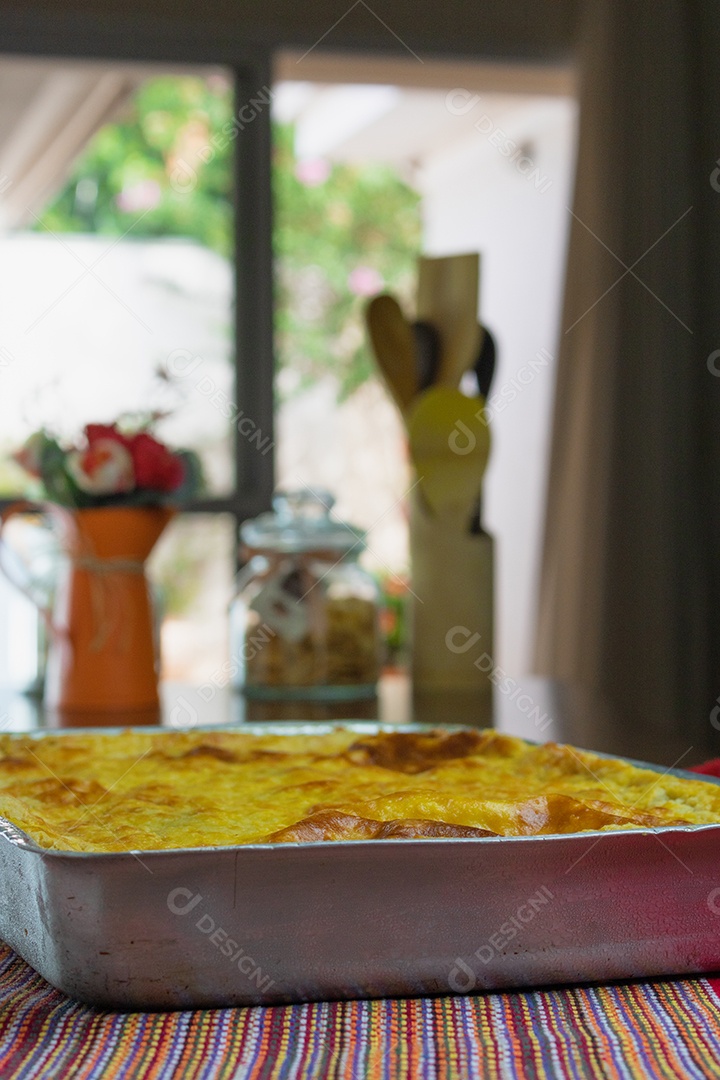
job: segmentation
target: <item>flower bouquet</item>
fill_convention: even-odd
[[[153,416],[149,421],[133,430],[124,430],[117,424],[88,424],[76,444],[65,446],[46,430],[36,431],[12,457],[32,477],[41,483],[43,496],[54,503],[73,509],[118,506],[176,506],[188,501],[198,494],[203,485],[202,469],[197,454],[188,450],[172,450],[152,434]]]

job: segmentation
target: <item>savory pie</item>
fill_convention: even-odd
[[[237,845],[407,838],[519,836],[714,823],[720,822],[720,786],[704,781],[679,778],[554,743],[539,746],[489,730],[384,731],[370,736],[340,727],[330,733],[278,735],[230,731],[79,733],[38,737],[0,735],[0,813],[41,846],[60,850],[101,852]]]

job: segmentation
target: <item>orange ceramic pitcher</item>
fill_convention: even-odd
[[[157,648],[150,593],[144,563],[174,512],[165,507],[110,507],[70,510],[49,503],[21,503],[12,505],[0,518],[0,547],[4,525],[14,514],[31,511],[44,513],[57,523],[68,562],[58,581],[53,613],[43,611],[50,632],[45,693],[46,706],[63,713],[150,712],[159,709]],[[17,586],[37,603],[30,590],[14,581]]]

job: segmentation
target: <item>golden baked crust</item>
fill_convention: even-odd
[[[122,851],[289,842],[402,838],[518,836],[720,822],[720,786],[661,774],[557,744],[538,746],[492,731],[383,732],[366,736],[340,727],[331,733],[306,735],[256,735],[240,731],[146,732],[136,729],[110,735],[77,733],[37,737],[0,735],[0,813],[43,847],[79,851]]]

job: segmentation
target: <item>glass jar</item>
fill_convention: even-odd
[[[238,591],[231,609],[231,661],[234,685],[249,698],[268,700],[357,700],[375,697],[380,664],[379,595],[375,581],[356,562],[365,547],[365,533],[329,515],[334,500],[327,492],[279,492],[273,499],[274,510],[242,525],[241,533],[247,563],[238,578]]]

